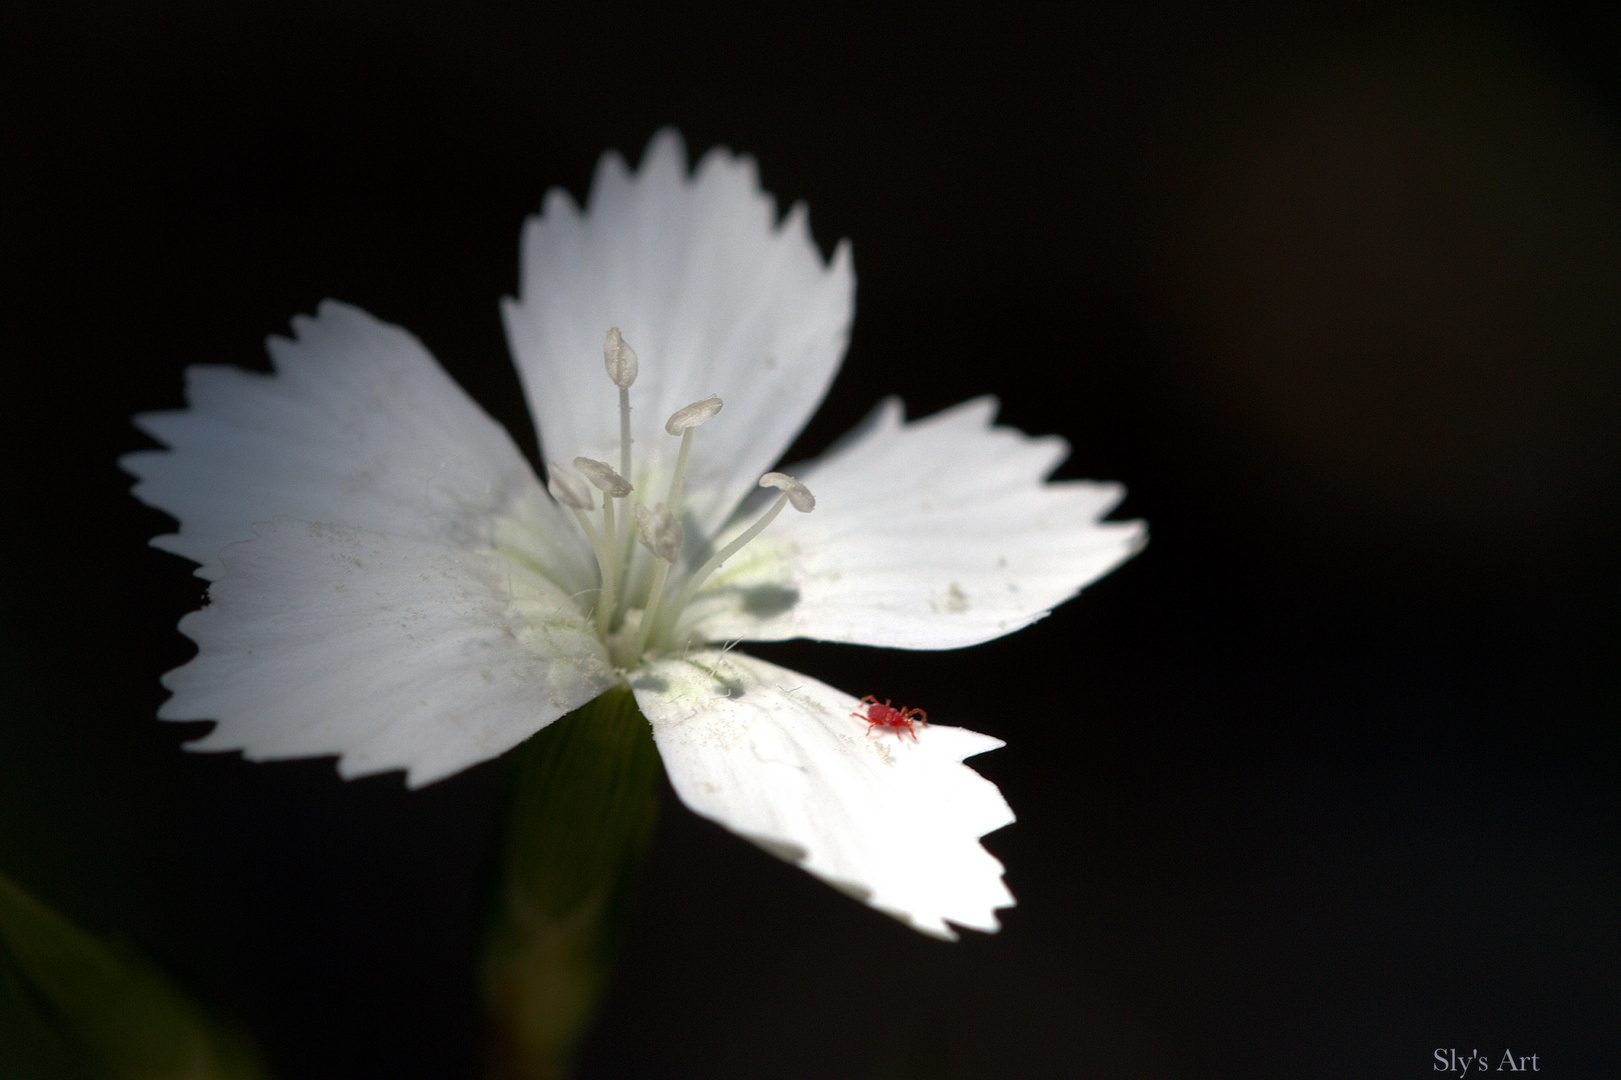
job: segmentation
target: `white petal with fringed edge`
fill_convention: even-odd
[[[187,408],[137,416],[137,426],[170,449],[131,452],[119,464],[140,479],[134,495],[180,519],[179,533],[157,537],[154,545],[199,562],[199,577],[220,577],[219,552],[228,544],[253,537],[252,525],[279,516],[315,522],[343,523],[408,537],[463,546],[488,543],[495,518],[525,500],[547,534],[558,538],[557,569],[584,583],[590,572],[590,551],[540,491],[535,476],[508,435],[464,393],[412,335],[348,305],[327,300],[316,317],[293,320],[294,338],[272,337],[267,344],[276,372],[272,376],[223,365],[187,368]]]
[[[638,703],[650,723],[672,784],[686,806],[924,933],[954,940],[948,922],[987,932],[999,929],[994,910],[1015,903],[1001,880],[1003,866],[978,843],[980,837],[1015,820],[997,788],[960,762],[1003,745],[1001,741],[960,728],[929,724],[914,731],[876,730],[856,715],[860,701],[814,679],[739,653],[709,650],[647,664],[631,679]]]
[[[413,337],[347,305],[327,302],[316,319],[295,319],[296,339],[271,339],[274,376],[217,366],[188,369],[188,410],[142,415],[137,422],[171,449],[127,454],[121,464],[141,479],[134,493],[180,518],[181,530],[153,542],[202,563],[198,573],[215,581],[208,606],[182,620],[181,629],[199,645],[199,656],[164,679],[174,695],[159,712],[166,719],[220,721],[193,749],[241,749],[252,760],[337,754],[346,777],[402,768],[416,787],[502,753],[613,684],[606,652],[569,597],[595,586],[588,547],[545,495],[508,435],[463,393]]]
[[[1030,625],[1137,551],[1146,539],[1143,523],[1100,521],[1125,494],[1119,485],[1078,481],[1042,482],[1069,452],[1061,438],[1031,438],[1011,428],[992,426],[995,399],[982,398],[907,424],[898,399],[886,400],[864,424],[821,458],[793,470],[819,498],[819,510],[789,531],[763,538],[711,582],[689,607],[690,635],[707,641],[811,639],[913,649],[951,649],[988,641]]]
[[[215,730],[189,747],[198,750],[241,750],[251,760],[340,754],[339,772],[347,778],[404,768],[410,787],[430,783],[510,749],[547,724],[598,696],[617,681],[601,644],[555,584],[495,552],[476,552],[353,528],[280,519],[256,526],[257,538],[225,549],[225,576],[210,589],[211,604],[181,620],[181,630],[200,644],[199,657],[165,677],[174,694],[159,713],[167,719],[219,718]]]

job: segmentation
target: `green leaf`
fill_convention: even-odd
[[[509,762],[508,798],[500,867],[483,960],[483,989],[494,1027],[494,1073],[510,1080],[549,1080],[570,1075],[577,1045],[607,984],[630,910],[635,881],[657,822],[659,762],[649,726],[628,689],[619,686],[542,730],[515,751]]]
[[[208,1015],[153,966],[127,949],[112,947],[87,934],[0,875],[0,1075],[7,1077],[56,1077],[93,1080],[261,1080],[269,1075],[247,1038]]]

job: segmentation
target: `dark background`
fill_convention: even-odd
[[[668,803],[618,979],[583,1060],[586,1077],[1411,1077],[1435,1075],[1435,1048],[1535,1054],[1549,1077],[1610,1074],[1618,1057],[1617,551],[1621,316],[1621,23],[1569,8],[1106,5],[881,12],[530,6],[201,3],[17,6],[0,15],[0,265],[5,716],[0,725],[0,869],[96,932],[122,936],[253,1029],[281,1077],[474,1077],[481,1029],[471,968],[500,775],[494,763],[413,794],[394,776],[341,783],[328,761],[261,765],[177,750],[205,726],[156,723],[160,674],[192,653],[173,625],[203,594],[187,562],[143,546],[169,522],[130,498],[115,456],[148,444],[127,422],[134,411],[178,406],[187,363],[265,364],[261,340],[331,295],[408,326],[533,451],[495,300],[515,289],[517,229],[553,183],[582,195],[605,147],[636,156],[658,125],[677,124],[696,154],[719,142],[754,155],[782,206],[805,199],[819,243],[853,239],[860,294],[848,363],[792,458],[816,452],[890,391],[919,416],[983,391],[1001,395],[1004,421],[1075,445],[1059,475],[1121,479],[1154,534],[1146,553],[1032,630],[952,656],[795,644],[758,651],[856,693],[878,692],[1009,741],[977,766],[1000,785],[1021,821],[989,839],[1019,900],[1001,933],[945,945],[910,932]]]

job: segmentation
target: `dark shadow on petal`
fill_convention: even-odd
[[[743,610],[749,615],[764,618],[780,615],[796,606],[802,597],[797,588],[774,585],[762,585],[741,590]]]

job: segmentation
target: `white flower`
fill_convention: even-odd
[[[996,402],[985,397],[913,423],[891,399],[834,449],[787,477],[769,470],[824,397],[845,350],[855,287],[847,242],[824,264],[798,204],[780,221],[750,159],[712,150],[689,177],[679,136],[655,135],[636,174],[613,152],[602,158],[585,212],[555,188],[523,231],[521,296],[503,306],[508,335],[551,471],[551,498],[509,438],[405,331],[335,301],[269,343],[275,375],[211,365],[187,370],[188,409],[141,415],[138,426],[169,448],[126,455],[138,497],[181,522],[153,544],[198,562],[211,602],[179,624],[201,651],[163,681],[172,692],[161,717],[219,721],[193,748],[242,751],[249,760],[334,755],[345,778],[403,768],[414,788],[500,754],[623,680],[633,688],[679,796],[695,811],[926,933],[954,938],[946,921],[990,932],[1012,898],[979,837],[1014,820],[998,790],[960,762],[1001,742],[945,725],[870,730],[855,696],[712,643],[797,638],[928,650],[973,645],[1028,626],[1142,545],[1142,525],[1099,521],[1122,496],[1117,485],[1043,480],[1068,452],[1063,442],[991,426]],[[798,509],[704,577],[717,555],[790,503]],[[782,489],[770,510],[751,496],[760,481]]]

